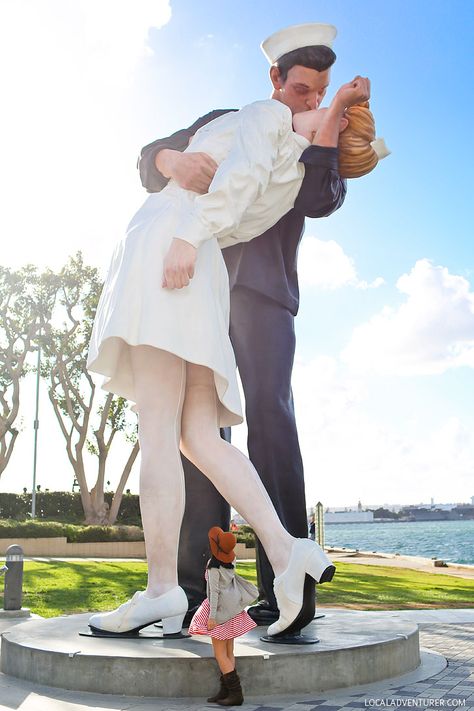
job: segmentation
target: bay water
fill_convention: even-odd
[[[431,558],[435,557],[456,563],[474,564],[474,520],[460,521],[395,522],[374,523],[325,524],[325,546],[345,547],[365,551],[374,551]]]

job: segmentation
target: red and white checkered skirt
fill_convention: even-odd
[[[194,635],[203,635],[222,640],[234,639],[246,633],[258,625],[256,624],[245,610],[227,621],[218,625],[212,630],[207,630],[207,625],[210,609],[209,601],[206,597],[192,618],[189,628],[189,634]]]

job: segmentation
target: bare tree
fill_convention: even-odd
[[[129,432],[130,428],[126,418],[126,399],[119,397],[114,397],[110,392],[106,397],[104,405],[99,406],[98,413],[100,417],[99,426],[93,432],[95,443],[88,439],[87,444],[88,451],[98,456],[98,470],[96,483],[90,492],[95,510],[99,511],[106,508],[107,504],[104,500],[104,487],[107,458],[116,432],[125,432],[127,441],[134,443],[129,457],[124,467],[109,510],[106,517],[108,523],[113,524],[117,517],[125,486],[139,450],[139,446],[136,431]]]
[[[79,485],[86,523],[112,524],[116,520],[125,485],[139,450],[136,433],[136,423],[130,424],[127,419],[127,404],[125,399],[114,397],[110,394],[102,396],[103,400],[97,407],[96,387],[86,367],[89,340],[102,285],[97,268],[85,266],[81,252],[70,258],[57,277],[58,281],[55,306],[52,319],[45,330],[42,340],[46,358],[42,366],[42,375],[49,380],[49,397],[61,430],[66,441],[66,451]],[[123,432],[133,444],[130,454],[123,468],[110,510],[104,496],[104,486],[107,460],[111,446],[117,432]],[[89,492],[86,475],[85,449],[98,456],[98,466],[95,484]],[[92,420],[97,420],[99,425],[94,428]]]
[[[29,265],[17,271],[0,266],[0,477],[9,463],[19,431],[16,425],[20,406],[20,382],[31,369],[27,359],[28,354],[37,348],[37,337],[42,323],[48,316],[47,312],[48,304],[44,304],[46,311],[42,310],[43,306],[37,303],[38,275],[35,266]]]

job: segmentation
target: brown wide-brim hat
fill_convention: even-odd
[[[229,532],[224,532],[220,527],[216,526],[210,529],[208,534],[211,552],[214,557],[221,562],[226,563],[230,563],[234,560],[235,556],[234,550],[237,540],[234,534]]]

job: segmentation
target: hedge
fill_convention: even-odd
[[[0,538],[33,538],[66,537],[69,542],[90,542],[113,541],[139,541],[144,540],[143,531],[139,526],[103,526],[89,525],[85,526],[49,521],[27,521],[21,522],[13,520],[0,520]]]
[[[78,523],[84,521],[84,513],[79,491],[74,493],[61,491],[51,492],[40,492],[36,492],[35,517],[40,520],[54,520]],[[18,494],[14,493],[0,493],[0,519],[6,519],[27,520],[31,514],[31,493]],[[138,495],[130,494],[123,494],[117,518],[117,523],[131,525],[141,525],[141,520]],[[113,492],[105,492],[104,497],[110,507],[113,496]]]
[[[0,538],[33,538],[66,537],[69,542],[131,541],[139,541],[144,540],[142,527],[137,526],[118,525],[114,526],[79,525],[54,521],[39,521],[35,520],[23,521],[3,519],[0,523]],[[249,526],[243,526],[236,534],[238,542],[245,543],[246,548],[253,548],[255,544],[255,536]]]
[[[235,535],[239,543],[245,543],[245,548],[255,548],[256,544],[256,538],[255,534],[253,530],[249,525],[244,524],[239,526],[239,528]]]
[[[85,519],[79,492],[36,492],[36,502],[35,519],[31,519],[31,493],[18,494],[12,493],[0,493],[0,538],[31,537],[51,537],[66,536],[69,542],[143,540],[138,494],[123,494],[116,525],[110,526],[80,525]],[[236,533],[238,542],[245,543],[247,548],[253,548],[255,544],[255,536],[251,527],[243,524]],[[113,496],[113,492],[105,492],[105,500],[110,504]]]

